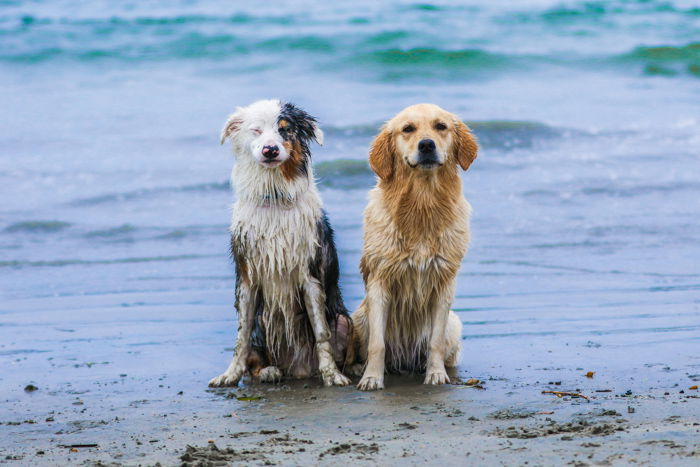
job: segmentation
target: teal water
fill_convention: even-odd
[[[318,181],[337,236],[344,294],[352,310],[364,296],[358,266],[361,248],[361,214],[374,179],[366,164],[367,148],[382,122],[407,105],[430,100],[456,113],[471,125],[483,146],[478,160],[464,176],[464,192],[474,207],[472,247],[460,273],[454,306],[465,323],[463,369],[497,377],[511,377],[500,365],[526,367],[528,358],[545,368],[585,358],[596,362],[596,371],[623,375],[648,374],[645,365],[662,361],[678,370],[658,385],[685,384],[686,374],[697,374],[700,309],[700,8],[690,1],[626,1],[354,2],[350,5],[297,1],[242,5],[208,1],[96,2],[0,0],[0,309],[0,387],[12,392],[43,371],[53,387],[89,385],[92,378],[122,373],[145,374],[152,365],[177,375],[197,370],[196,388],[223,369],[234,337],[233,269],[227,254],[231,156],[218,142],[219,130],[233,107],[271,96],[293,101],[319,118],[328,144],[313,149]],[[67,368],[87,354],[91,361],[112,362],[83,373]]]
[[[407,73],[443,71],[443,78],[451,71],[502,71],[547,65],[588,67],[595,63],[623,73],[658,73],[659,62],[671,65],[669,72],[698,76],[698,28],[700,24],[700,9],[690,1],[616,1],[600,2],[472,2],[438,5],[404,2],[356,2],[352,8],[301,2],[274,2],[259,6],[220,8],[216,2],[203,1],[174,3],[142,2],[137,5],[101,1],[78,6],[70,2],[8,2],[0,13],[0,62],[28,64],[47,62],[103,62],[220,61],[243,66],[237,71],[256,73],[296,59],[306,69],[320,72],[330,66],[342,72],[359,67],[369,78],[401,79]],[[292,63],[282,64],[285,69],[295,69]]]

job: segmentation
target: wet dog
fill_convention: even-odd
[[[370,166],[378,176],[378,183],[370,193],[364,216],[364,244],[360,267],[366,287],[366,297],[353,317],[360,359],[366,360],[366,366],[358,387],[363,390],[382,389],[385,369],[394,372],[426,372],[424,384],[443,384],[450,381],[445,368],[454,366],[459,359],[462,323],[450,308],[454,297],[456,275],[468,247],[470,206],[463,195],[458,168],[467,169],[477,156],[478,145],[470,130],[458,117],[432,104],[420,104],[406,108],[387,123],[373,142],[369,157]]]
[[[333,234],[316,188],[311,164],[309,143],[313,140],[322,145],[323,134],[314,117],[292,104],[273,100],[262,100],[244,108],[239,108],[229,118],[222,131],[221,142],[231,139],[236,160],[231,179],[237,198],[233,210],[231,228],[231,253],[236,267],[236,307],[239,318],[239,329],[233,358],[227,370],[209,382],[212,387],[236,385],[246,372],[264,382],[275,382],[286,376],[302,378],[319,373],[325,385],[346,385],[350,382],[337,367],[355,359],[348,342],[352,335],[352,323],[343,302],[338,283],[339,269]]]

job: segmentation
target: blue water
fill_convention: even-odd
[[[647,374],[644,365],[664,362],[679,370],[661,384],[685,384],[686,375],[700,373],[700,40],[700,8],[692,1],[552,1],[431,3],[358,1],[349,5],[296,1],[241,5],[201,0],[174,2],[92,2],[0,1],[0,385],[10,392],[37,378],[56,388],[126,372],[150,374],[156,361],[160,372],[195,372],[197,388],[224,369],[234,334],[233,273],[227,250],[232,156],[217,143],[220,128],[233,107],[271,96],[293,101],[318,117],[326,133],[326,146],[312,149],[322,194],[338,239],[344,296],[353,310],[364,295],[358,268],[361,245],[361,213],[374,180],[365,163],[368,146],[381,123],[407,105],[428,100],[457,113],[472,126],[483,146],[478,160],[464,176],[465,194],[474,207],[472,246],[460,273],[454,306],[465,323],[463,370],[510,377],[514,367],[571,365]],[[73,361],[108,362],[88,369],[74,369]]]

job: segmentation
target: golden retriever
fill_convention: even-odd
[[[458,167],[466,171],[477,156],[478,145],[470,130],[458,117],[433,104],[419,104],[404,109],[384,126],[372,144],[369,157],[370,166],[378,176],[378,183],[369,195],[369,202],[364,214],[364,246],[360,266],[366,290],[366,297],[353,317],[359,356],[367,363],[358,387],[361,391],[383,389],[385,368],[393,372],[426,371],[424,384],[442,384],[450,382],[445,368],[455,366],[459,358],[462,323],[450,308],[454,297],[456,275],[468,247],[470,206],[464,197]]]

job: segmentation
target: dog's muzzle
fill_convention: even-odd
[[[262,154],[265,159],[269,161],[271,161],[275,159],[279,156],[280,152],[279,147],[276,145],[267,145],[262,148]]]
[[[436,151],[436,147],[435,142],[431,139],[424,139],[418,142],[418,159],[417,166],[420,166],[422,168],[432,168],[440,164]]]

